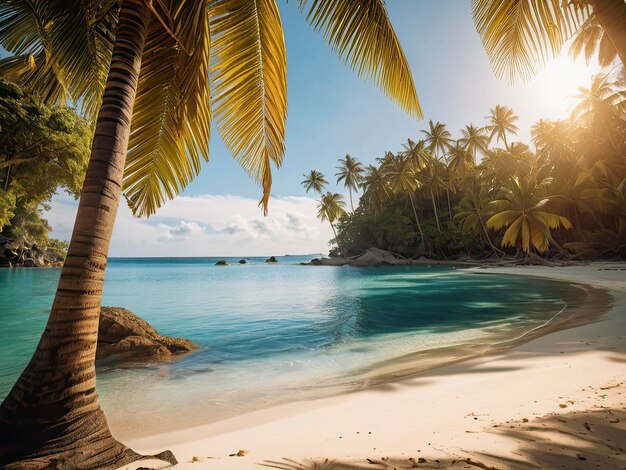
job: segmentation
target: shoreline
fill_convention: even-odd
[[[392,382],[337,396],[276,406],[206,425],[129,441],[130,446],[142,452],[152,452],[170,448],[178,458],[182,468],[252,468],[265,461],[282,462],[282,468],[312,468],[310,458],[320,462],[328,458],[354,465],[368,464],[372,468],[385,468],[386,463],[398,458],[397,468],[413,459],[425,458],[432,462],[435,457],[443,464],[452,443],[465,442],[462,454],[478,462],[489,461],[498,468],[503,468],[499,455],[511,446],[518,446],[519,436],[511,442],[488,445],[481,439],[482,453],[471,450],[476,439],[465,434],[477,434],[492,440],[493,431],[486,429],[465,432],[466,416],[450,415],[450,407],[483,408],[494,402],[516,396],[517,400],[500,406],[498,413],[488,413],[493,426],[519,413],[521,407],[536,419],[545,419],[568,412],[575,405],[566,403],[554,404],[566,396],[589,413],[596,405],[580,396],[583,390],[609,388],[602,401],[606,409],[623,408],[626,389],[623,365],[626,360],[626,263],[591,263],[583,265],[557,267],[473,268],[465,271],[536,276],[611,290],[612,306],[602,320],[558,331],[529,341],[508,351],[474,358]],[[430,427],[439,429],[427,439],[438,444],[424,442],[416,448],[415,440]],[[289,466],[281,459],[287,455],[306,466]],[[245,457],[227,457],[240,449],[250,450]],[[458,402],[461,394],[474,403],[470,407]],[[622,418],[610,431],[626,433],[626,429],[612,429],[625,424]],[[514,426],[520,429],[530,418],[518,417],[520,422]],[[541,395],[541,400],[523,400],[526,395]],[[490,447],[491,460],[484,458],[484,446]],[[539,390],[533,383],[540,377],[542,385]],[[577,372],[574,376],[565,376],[572,368]],[[614,468],[610,461],[601,468]],[[199,457],[199,462],[189,463],[194,456]],[[623,456],[613,459],[621,465]],[[546,376],[545,367],[554,369]],[[461,458],[459,452],[453,452],[456,459]],[[318,468],[342,468],[337,465]],[[562,422],[551,423],[558,428]]]

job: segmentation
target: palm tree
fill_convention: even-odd
[[[417,176],[420,186],[428,189],[430,196],[434,214],[438,231],[441,233],[441,226],[436,202],[440,190],[443,189],[448,190],[448,187],[445,183],[444,177],[445,165],[440,161],[437,158],[431,157],[429,161]],[[451,210],[450,208],[450,219],[452,219]]]
[[[609,67],[617,58],[617,52],[611,40],[600,24],[596,15],[592,14],[585,21],[575,34],[570,46],[570,54],[576,57],[583,53],[588,64],[592,57],[597,54],[598,63],[603,67]]]
[[[328,192],[322,196],[317,206],[318,210],[317,217],[322,221],[328,220],[335,236],[335,240],[337,240],[337,233],[333,223],[345,215],[345,202],[341,194]]]
[[[593,76],[589,89],[580,85],[578,94],[575,98],[578,102],[572,111],[571,116],[573,120],[587,126],[593,125],[596,119],[602,124],[606,121],[612,119],[618,119],[626,121],[626,92],[617,81],[612,80],[609,75],[600,73]]]
[[[384,172],[381,168],[370,165],[365,169],[365,174],[360,186],[363,190],[363,199],[367,204],[376,209],[379,213],[382,212],[382,207],[383,203],[389,196],[389,191],[386,176]]]
[[[486,129],[483,127],[477,127],[472,124],[468,124],[462,131],[463,138],[459,139],[459,143],[473,156],[474,165],[476,165],[478,152],[483,154],[487,151],[489,139],[486,133]]]
[[[425,141],[429,149],[434,152],[435,157],[439,159],[444,156],[454,141],[450,132],[446,129],[446,125],[439,122],[435,123],[431,120],[429,120],[429,131],[424,130],[420,131],[425,135]]]
[[[550,230],[562,227],[568,229],[572,228],[570,221],[565,217],[549,211],[548,203],[554,196],[548,195],[548,188],[552,182],[551,178],[538,178],[534,171],[524,176],[511,178],[508,183],[502,189],[501,198],[490,203],[490,209],[494,214],[487,221],[487,227],[497,230],[506,228],[501,244],[504,247],[520,247],[525,253],[529,253],[531,249],[535,249],[541,253],[547,251],[551,243],[557,246],[551,235]]]
[[[403,147],[403,155],[407,157],[411,162],[413,166],[416,171],[424,167],[426,163],[429,158],[429,154],[425,147],[425,140],[420,140],[416,142],[413,141],[409,138],[406,143],[402,145]]]
[[[33,357],[0,408],[0,466],[19,468],[42,467],[66,462],[74,468],[114,468],[142,458],[112,438],[96,394],[95,356],[102,291],[110,241],[122,189],[136,215],[149,215],[183,189],[200,170],[200,158],[207,158],[210,125],[213,114],[222,139],[244,169],[264,187],[261,204],[266,212],[271,188],[271,165],[280,166],[283,157],[286,108],[286,56],[281,21],[275,0],[174,0],[147,2],[140,0],[18,0],[0,3],[0,45],[15,55],[0,61],[0,74],[27,85],[48,104],[80,103],[87,117],[95,119],[95,136],[69,249],[47,325]],[[299,7],[309,21],[359,76],[371,80],[404,110],[419,118],[421,111],[406,60],[380,0],[300,2]],[[171,452],[160,457],[174,463]],[[369,15],[360,15],[365,7]]]
[[[393,159],[389,159],[389,162],[385,169],[385,176],[393,193],[400,193],[407,194],[409,198],[413,212],[415,221],[420,237],[420,242],[423,247],[424,243],[424,236],[418,215],[416,209],[414,198],[415,191],[419,184],[416,175],[413,163],[408,157],[397,156]]]
[[[361,163],[356,159],[347,154],[345,159],[339,159],[340,165],[336,170],[340,170],[334,175],[338,177],[337,184],[344,180],[344,186],[349,189],[350,204],[352,212],[354,212],[352,192],[357,190],[362,179],[363,168]]]
[[[475,166],[475,160],[467,147],[462,145],[460,140],[449,150],[449,162],[447,167],[451,181],[457,181],[466,177]]]
[[[308,175],[303,174],[304,179],[301,183],[304,187],[307,194],[311,190],[312,190],[321,196],[322,193],[328,183],[325,177],[322,173],[312,169]]]
[[[495,108],[490,109],[490,115],[485,118],[489,120],[489,124],[485,128],[490,131],[489,142],[496,136],[498,140],[502,140],[507,151],[510,150],[506,137],[507,132],[511,134],[516,135],[519,128],[514,123],[518,120],[518,116],[514,114],[513,109],[497,104]]]
[[[481,233],[494,254],[498,255],[503,252],[495,247],[488,232],[485,222],[490,215],[490,211],[489,207],[490,201],[481,185],[475,179],[465,191],[465,195],[461,200],[459,204],[459,212],[454,216],[454,221],[460,224],[461,230],[465,232],[476,233]]]
[[[518,78],[528,81],[549,60],[560,54],[563,46],[582,26],[592,12],[610,40],[622,63],[626,65],[626,3],[622,0],[588,0],[584,2],[555,0],[535,1],[501,0],[472,0],[472,8],[475,25],[497,76],[506,78],[511,81]]]

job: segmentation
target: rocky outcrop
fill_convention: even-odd
[[[40,267],[61,266],[65,258],[64,254],[58,251],[26,242],[19,242],[0,234],[0,267]]]
[[[229,265],[227,261],[225,260],[220,260],[216,262],[215,265],[220,266],[227,266]]]
[[[271,258],[266,259],[265,263],[278,263],[278,261],[276,257],[274,256],[269,257]]]
[[[392,265],[403,265],[410,264],[410,261],[403,257],[392,253],[388,251],[376,248],[370,248],[362,254],[352,258],[350,258],[350,265],[355,266],[369,266]]]
[[[346,265],[363,267],[368,266],[386,266],[409,265],[419,265],[426,266],[439,265],[476,264],[475,262],[471,262],[444,260],[434,260],[423,257],[416,259],[409,259],[397,254],[384,250],[376,248],[370,248],[358,255],[347,258],[317,258],[312,260],[308,263],[299,263],[303,265],[328,266],[342,266]]]
[[[116,307],[102,307],[101,309],[96,357],[97,361],[102,362],[151,361],[160,361],[171,360],[173,356],[185,353],[200,348],[191,340],[160,335],[151,325],[127,309]]]
[[[247,261],[244,259],[242,259],[237,262],[240,264],[247,264]]]

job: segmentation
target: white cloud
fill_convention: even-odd
[[[138,219],[133,217],[125,202],[121,203],[117,218],[110,251],[110,256],[255,256],[328,252],[328,240],[333,237],[330,227],[316,219],[316,201],[310,197],[272,196],[270,203],[270,212],[267,218],[263,216],[255,199],[226,195],[203,195],[199,196],[181,196],[169,202],[149,219]],[[51,236],[69,240],[78,204],[66,195],[58,195],[53,198],[51,211],[46,215],[53,229]]]

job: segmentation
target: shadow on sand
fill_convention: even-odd
[[[596,469],[609,470],[626,469],[626,395],[618,408],[608,408],[597,405],[593,410],[552,413],[536,419],[498,424],[482,432],[486,441],[493,433],[517,442],[515,450],[498,453],[487,453],[455,448],[454,450],[438,449],[445,457],[430,457],[426,454],[400,458],[392,457],[374,458],[350,461],[306,459],[302,460],[284,459],[280,461],[265,461],[259,465],[282,470],[321,470],[426,469],[483,469],[487,470],[524,469],[552,469],[583,470]],[[612,393],[606,388],[588,390],[601,398],[603,393]]]

